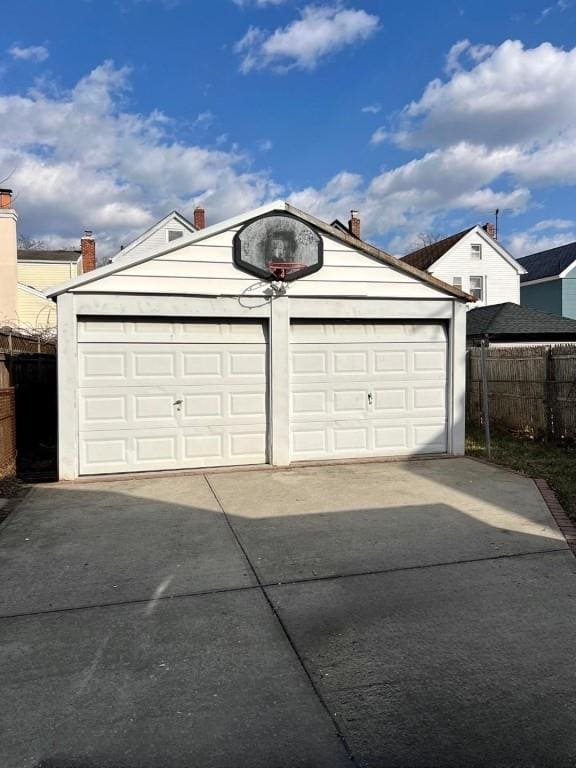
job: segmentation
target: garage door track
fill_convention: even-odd
[[[570,767],[576,765],[575,561],[532,480],[468,459],[431,460],[217,473],[36,487],[0,530],[0,765],[4,768],[270,768],[397,768],[532,766]]]

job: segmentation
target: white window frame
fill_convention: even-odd
[[[170,228],[166,230],[166,236],[167,242],[173,242],[179,239],[184,236],[184,230]],[[171,238],[170,235],[173,233],[175,236]]]
[[[471,243],[470,250],[470,255],[473,260],[482,260],[482,245],[478,243]]]
[[[460,289],[458,290],[463,290],[462,286],[463,284],[463,280],[462,276],[454,276],[452,279],[452,283],[453,287]]]
[[[478,275],[474,276],[470,276],[470,288],[469,293],[473,296],[479,301],[483,302],[485,298],[485,280],[484,276]],[[479,288],[477,287],[473,287],[473,281],[478,280],[480,284]]]

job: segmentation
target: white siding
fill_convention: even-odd
[[[114,259],[115,262],[121,262],[124,257],[131,257],[135,255],[143,257],[157,253],[160,253],[170,247],[178,244],[178,240],[168,241],[168,230],[181,230],[184,238],[195,230],[191,228],[187,228],[174,217],[161,227],[147,236],[143,238],[141,242],[120,252]]]
[[[293,323],[291,330],[291,455],[293,460],[359,457],[424,453],[445,453],[447,444],[447,344],[446,331],[442,324],[304,322]]]
[[[472,232],[460,240],[453,248],[436,262],[429,270],[430,274],[452,285],[454,277],[462,277],[462,289],[465,293],[470,291],[470,276],[484,276],[484,301],[469,306],[479,306],[509,302],[520,304],[520,278],[515,268],[507,262],[489,242],[476,232]],[[482,259],[476,259],[471,257],[471,247],[473,243],[482,244]]]
[[[78,329],[78,368],[79,472],[87,474],[264,463],[266,459],[267,427],[267,327],[261,322],[214,322],[120,321],[80,321]]]
[[[76,292],[97,293],[207,295],[266,295],[269,291],[269,284],[236,268],[232,258],[232,242],[236,230],[232,229],[196,243],[178,248],[176,241],[174,251],[142,263],[127,267],[120,272],[72,289]],[[431,286],[405,273],[344,245],[329,237],[324,237],[324,265],[321,270],[289,285],[287,294],[294,297],[317,296],[355,296],[401,298],[442,298],[445,294]]]

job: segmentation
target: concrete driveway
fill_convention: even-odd
[[[0,530],[0,767],[15,768],[332,768],[354,765],[375,768],[539,766],[569,767],[576,765],[576,563],[533,482],[466,458],[392,463],[344,465],[274,471],[249,471],[37,487]]]

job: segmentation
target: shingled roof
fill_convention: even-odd
[[[402,261],[422,270],[426,270],[441,257],[447,252],[466,235],[474,229],[474,226],[439,241],[423,247],[412,252],[402,257]]]
[[[529,255],[519,259],[520,264],[527,270],[527,274],[521,276],[521,282],[528,282],[539,279],[558,276],[576,262],[576,242],[572,242],[567,244],[544,251]]]
[[[546,313],[523,306],[508,302],[504,303],[471,309],[467,314],[467,336],[468,340],[481,338],[486,336],[495,341],[571,341],[576,340],[576,321],[557,315]]]
[[[18,249],[17,254],[18,261],[50,261],[66,263],[75,263],[81,258],[81,251],[77,250],[52,250],[30,249]]]

